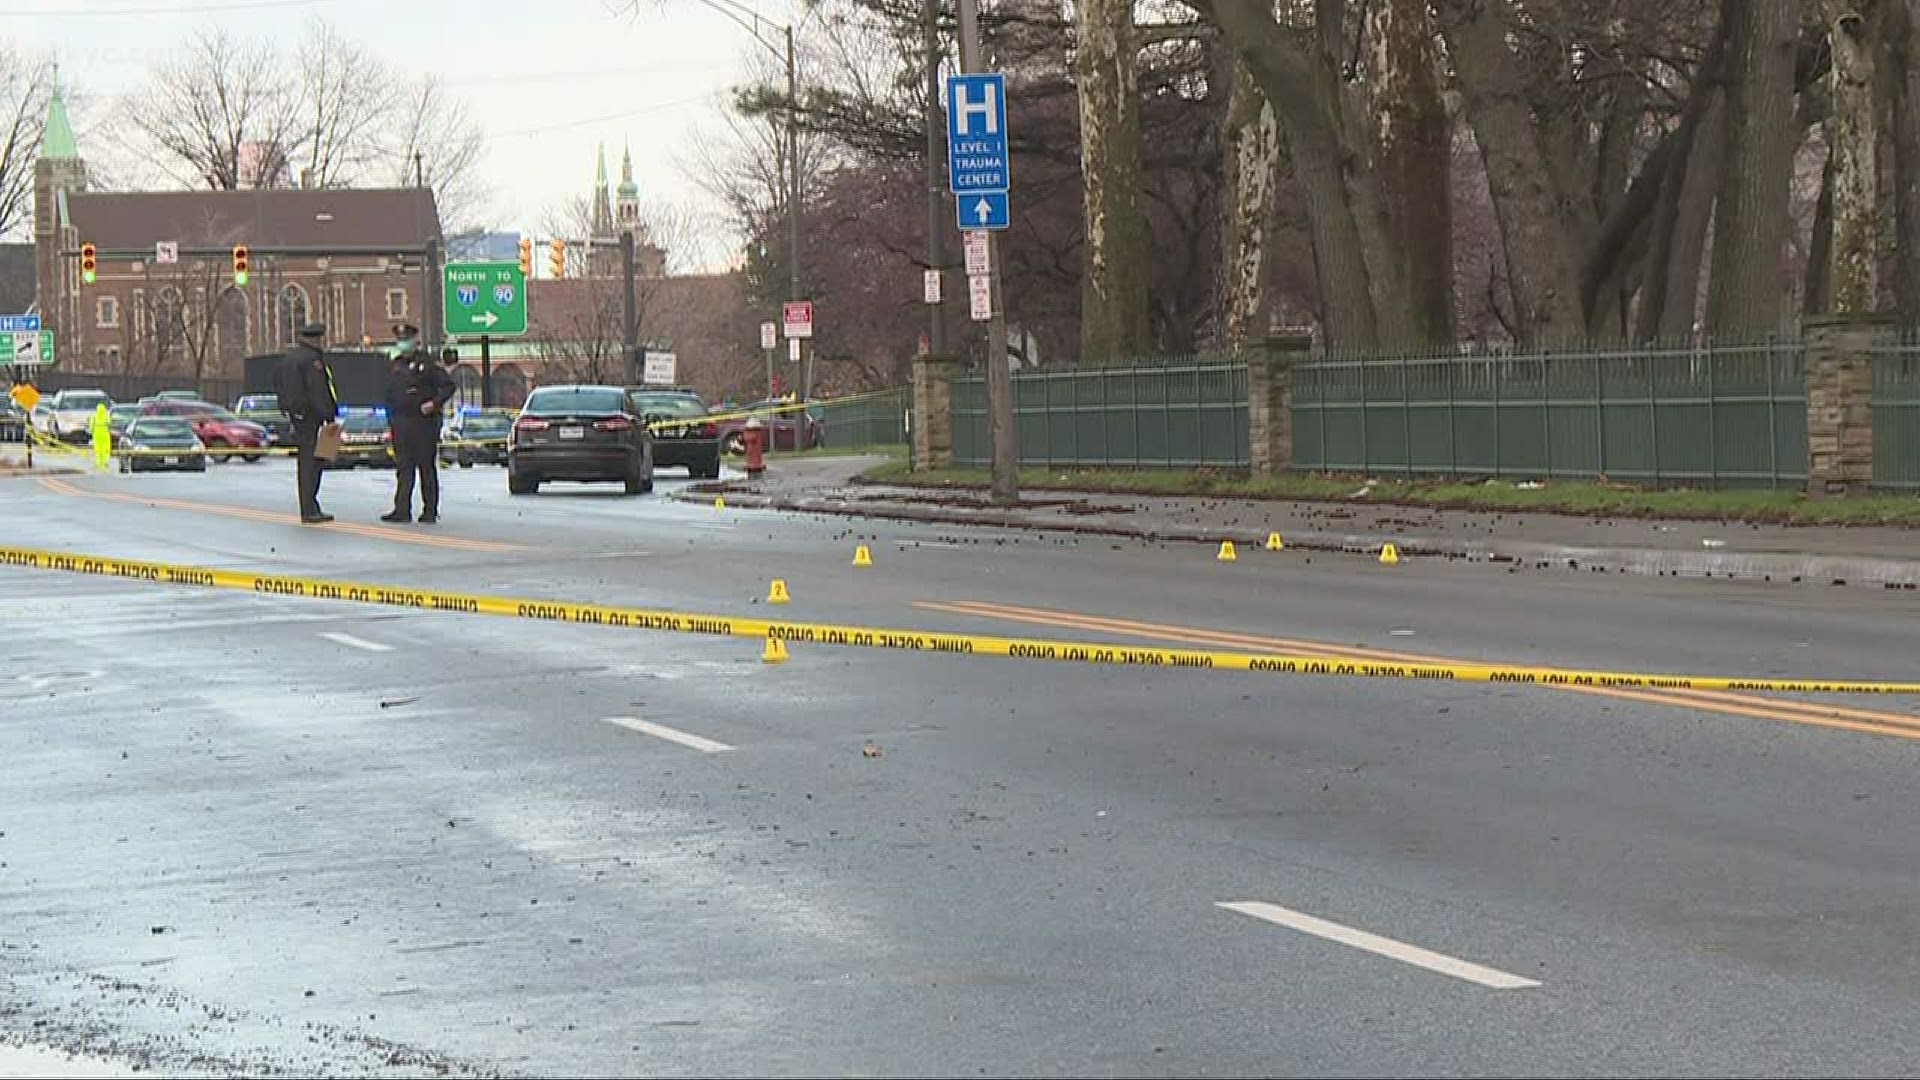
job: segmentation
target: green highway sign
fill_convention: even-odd
[[[42,329],[39,335],[39,359],[42,365],[52,365],[55,360],[55,345],[54,334],[52,330]]]
[[[444,327],[448,335],[457,337],[498,336],[520,336],[527,332],[526,280],[516,263],[506,262],[447,263],[444,269],[443,298]]]

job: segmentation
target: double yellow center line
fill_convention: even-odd
[[[1327,643],[977,601],[916,601],[914,608],[1034,625],[1060,627],[1153,640],[1324,658],[1431,664],[1457,663],[1461,660]],[[1561,690],[1745,717],[1802,724],[1920,740],[1920,717],[1890,712],[1768,698],[1724,691],[1623,689],[1592,686],[1554,686]]]

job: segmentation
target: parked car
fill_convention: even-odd
[[[648,423],[653,439],[655,466],[685,466],[693,478],[718,479],[721,469],[721,443],[718,424],[703,420],[711,411],[694,391],[682,388],[673,389],[641,387],[630,391],[642,416]]]
[[[179,390],[164,390],[152,395],[153,400],[162,401],[179,401],[198,402],[204,400],[199,392],[191,390]]]
[[[9,398],[0,397],[0,442],[24,442],[26,438],[26,429],[30,421],[29,414]]]
[[[112,401],[105,392],[97,389],[64,389],[43,400],[34,411],[34,427],[42,434],[54,439],[78,443],[84,443],[89,436],[96,406],[103,404],[111,405]]]
[[[240,418],[227,409],[203,401],[159,400],[141,406],[140,417],[169,417],[187,420],[207,449],[217,452],[230,447],[242,451],[238,456],[249,462],[258,462],[264,454],[245,450],[262,451],[273,444],[272,436],[263,425]]]
[[[515,416],[511,409],[462,409],[449,416],[443,428],[439,453],[441,462],[469,468],[478,463],[507,465],[507,442]]]
[[[291,420],[280,410],[277,394],[242,395],[235,403],[232,411],[241,418],[259,424],[267,429],[275,445],[291,445],[292,437]]]
[[[621,387],[598,385],[541,386],[530,394],[512,428],[508,448],[508,490],[514,495],[534,494],[547,481],[620,481],[629,496],[653,490],[653,441],[633,398]]]
[[[109,430],[116,444],[125,433],[133,420],[138,416],[142,407],[136,404],[116,404],[109,407]]]
[[[794,407],[795,403],[777,399],[768,399],[738,407],[734,412],[759,413],[763,426],[771,432],[767,448],[792,450],[796,447],[796,434],[801,438],[800,446],[809,450],[824,445],[826,428],[823,409],[816,403],[811,403],[804,409]],[[719,422],[719,435],[726,452],[735,455],[745,453],[744,430],[749,417],[740,417]]]
[[[204,472],[208,466],[204,445],[195,433],[192,421],[188,417],[150,416],[135,417],[116,444],[130,452],[120,457],[120,471],[125,473],[166,470],[182,470]]]
[[[338,469],[350,469],[360,465],[375,467],[390,467],[393,463],[387,414],[383,408],[344,408],[339,418],[342,428],[342,446],[331,467]]]

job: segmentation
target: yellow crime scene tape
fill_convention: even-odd
[[[1461,663],[1404,663],[1294,655],[1134,647],[1096,642],[1003,637],[913,629],[782,621],[711,614],[469,594],[346,581],[253,573],[0,545],[0,566],[125,578],[156,583],[236,590],[264,595],[340,601],[434,611],[492,615],[623,629],[708,635],[887,650],[1086,664],[1300,675],[1659,690],[1714,690],[1816,694],[1920,695],[1920,682],[1858,681],[1652,674]]]

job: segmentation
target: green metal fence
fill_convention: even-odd
[[[907,388],[896,389],[839,403],[816,406],[815,415],[824,425],[824,447],[848,449],[879,449],[902,448],[908,442],[907,415],[911,391]]]
[[[1652,484],[1685,483],[1715,486],[1798,486],[1806,481],[1807,445],[1802,351],[1797,341],[1747,346],[1499,356],[1452,356],[1313,361],[1294,368],[1294,456],[1297,469],[1378,474],[1608,478]]]
[[[1230,359],[1202,359],[1184,363],[1024,372],[1013,377],[1019,460],[1026,465],[1105,467],[1246,467],[1249,456],[1246,363]],[[956,378],[953,388],[953,433],[955,462],[964,466],[986,465],[989,455],[985,378],[975,375]]]
[[[1890,341],[1874,351],[1872,365],[1873,485],[1878,488],[1901,491],[1920,490],[1920,338],[1908,331],[1895,341]]]

